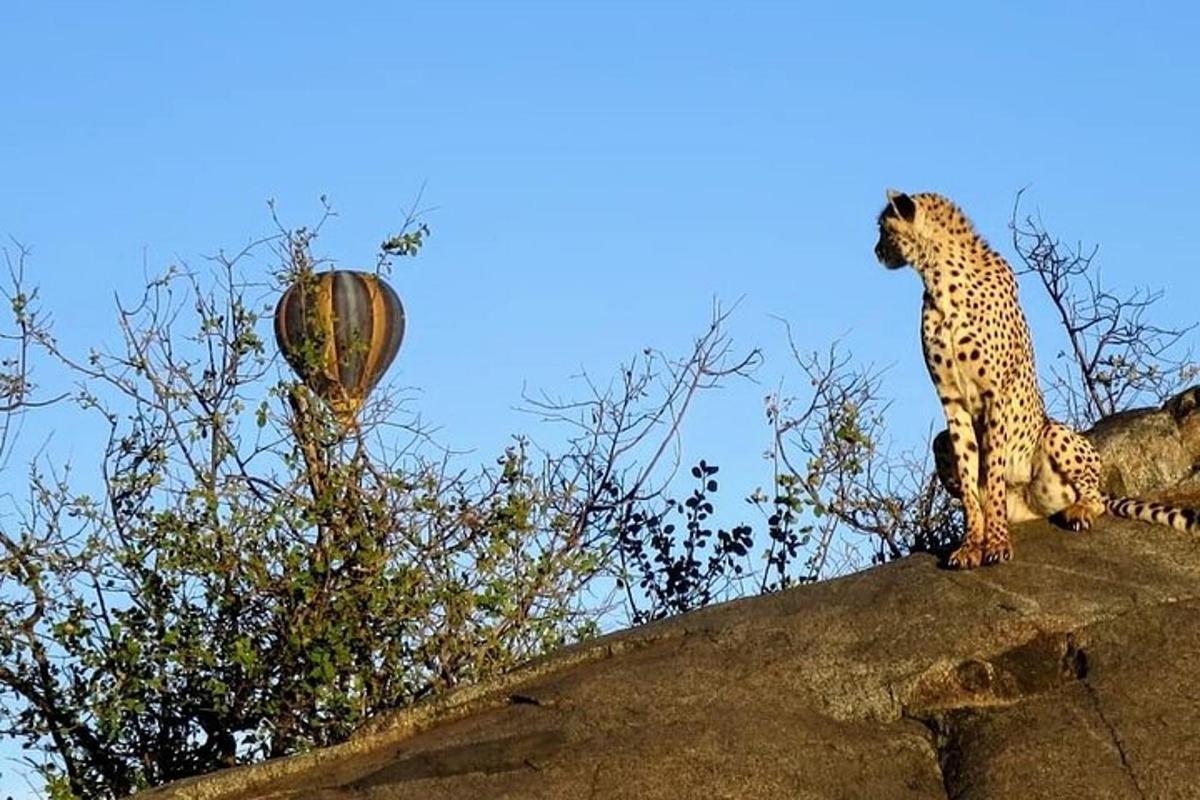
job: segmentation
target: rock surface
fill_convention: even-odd
[[[1136,409],[1115,414],[1100,421],[1085,434],[1096,448],[1104,464],[1102,488],[1108,493],[1119,496],[1138,497],[1175,486],[1193,476],[1200,463],[1200,387],[1192,387],[1167,400],[1161,408]]]
[[[179,800],[439,798],[989,798],[1200,798],[1200,540],[1165,528],[1107,519],[1089,534],[1071,534],[1039,522],[1015,528],[1016,561],[967,573],[946,571],[933,556],[917,555],[848,577],[775,595],[738,601],[600,639],[528,666],[492,684],[460,692],[434,704],[381,718],[349,744],[182,782],[143,796]]]
[[[1127,497],[1138,497],[1176,484],[1191,473],[1194,458],[1183,446],[1178,425],[1169,414],[1159,409],[1139,409],[1118,414],[1102,420],[1086,434],[1096,448],[1103,463],[1102,489],[1110,494]]]

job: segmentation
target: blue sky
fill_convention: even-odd
[[[433,236],[421,258],[399,265],[391,280],[409,310],[408,336],[389,378],[421,389],[416,404],[449,444],[488,459],[519,429],[538,433],[534,421],[516,411],[523,385],[563,392],[581,367],[602,376],[647,345],[680,352],[705,325],[713,298],[740,304],[729,328],[738,343],[766,353],[757,384],[738,385],[705,399],[685,431],[686,452],[723,465],[729,504],[768,478],[761,396],[781,384],[803,391],[777,316],[788,319],[801,346],[822,348],[840,336],[860,360],[885,367],[897,441],[916,443],[939,413],[920,360],[916,325],[920,292],[915,274],[884,272],[873,259],[874,221],[887,187],[945,192],[961,202],[983,233],[1008,254],[1006,223],[1018,188],[1060,237],[1098,243],[1105,277],[1113,285],[1169,288],[1159,311],[1164,322],[1194,321],[1200,287],[1195,254],[1194,189],[1200,185],[1197,12],[1188,4],[1044,3],[838,3],[537,3],[181,4],[8,4],[0,12],[0,230],[33,248],[30,272],[69,349],[116,342],[111,295],[140,287],[144,272],[241,244],[272,229],[265,202],[274,197],[285,220],[310,222],[326,193],[340,213],[323,234],[320,249],[346,267],[365,266],[423,185]],[[1061,344],[1047,305],[1026,286],[1025,299],[1043,362]],[[60,431],[49,452],[65,458],[86,445]],[[68,419],[51,409],[29,425],[37,433]],[[11,466],[0,481],[19,494],[23,475]]]

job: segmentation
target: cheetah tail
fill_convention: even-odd
[[[1169,526],[1183,532],[1200,533],[1200,510],[1190,509],[1154,502],[1104,495],[1104,500],[1107,511],[1114,516]]]

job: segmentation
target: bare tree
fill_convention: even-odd
[[[7,305],[7,327],[0,331],[0,396],[0,462],[6,461],[20,417],[30,409],[48,406],[65,399],[63,394],[47,398],[34,397],[36,387],[33,382],[31,352],[37,341],[49,332],[49,321],[40,309],[37,289],[28,287],[25,274],[30,251],[18,241],[11,239],[9,246],[1,248],[7,276],[0,293]]]
[[[1139,288],[1122,295],[1106,287],[1095,263],[1098,247],[1087,248],[1081,244],[1068,245],[1048,232],[1037,215],[1022,215],[1020,209],[1023,192],[1018,192],[1010,223],[1012,243],[1024,267],[1018,274],[1033,274],[1050,299],[1066,338],[1066,346],[1046,371],[1050,400],[1055,413],[1081,429],[1136,402],[1165,400],[1200,375],[1184,339],[1196,326],[1163,327],[1151,321],[1154,305],[1162,298],[1162,291]]]
[[[587,391],[583,400],[567,401],[544,394],[525,396],[526,409],[543,420],[571,430],[564,453],[549,460],[552,493],[569,503],[560,510],[575,521],[584,548],[613,555],[609,570],[624,593],[628,618],[636,623],[701,606],[719,596],[734,571],[718,547],[705,569],[695,552],[708,537],[730,541],[730,552],[741,548],[726,531],[715,534],[703,525],[711,511],[704,497],[695,495],[681,504],[663,495],[680,466],[680,425],[699,394],[720,387],[725,380],[749,377],[762,358],[758,349],[737,353],[725,327],[730,313],[715,305],[708,325],[683,358],[672,358],[650,347],[621,368],[619,380],[600,386],[586,374],[579,376]],[[675,554],[674,526],[665,519],[669,513],[686,510],[689,535]],[[703,488],[712,484],[716,468],[702,463],[692,471]]]

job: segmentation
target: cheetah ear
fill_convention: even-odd
[[[913,200],[905,193],[889,189],[887,193],[888,200],[890,205],[901,218],[908,222],[912,222],[915,218],[916,206]]]

